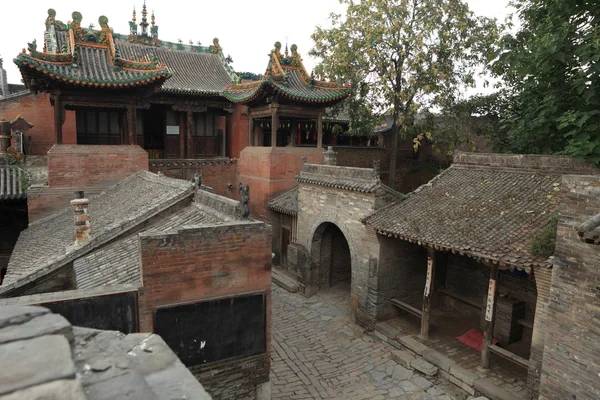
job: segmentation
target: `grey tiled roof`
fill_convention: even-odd
[[[198,52],[179,50],[166,47],[152,47],[134,43],[130,43],[121,39],[115,39],[115,45],[119,48],[122,57],[128,59],[132,57],[139,59],[149,54],[153,55],[161,62],[165,63],[173,75],[162,86],[159,91],[187,94],[210,94],[219,95],[222,90],[233,81],[233,71],[228,71],[222,54],[214,54],[206,51]]]
[[[269,91],[275,91],[285,98],[296,101],[324,104],[334,104],[348,97],[350,93],[350,89],[346,87],[329,88],[314,86],[306,83],[298,70],[287,68],[285,70],[287,81],[280,82],[270,78],[266,78],[260,81],[249,84],[236,85],[227,89],[223,92],[226,98],[233,102],[240,102],[244,103],[249,102],[263,94]]]
[[[556,207],[556,202],[560,192],[561,175],[547,170],[538,170],[489,166],[470,163],[460,164],[455,158],[455,163],[431,181],[410,194],[406,200],[394,203],[376,212],[363,221],[374,227],[379,234],[391,236],[444,250],[450,250],[478,258],[527,269],[533,266],[548,266],[548,260],[538,258],[531,253],[530,244],[538,232],[549,223],[549,215]]]
[[[578,227],[577,232],[581,239],[586,242],[595,244],[600,245],[600,214],[596,215]]]
[[[149,172],[141,171],[127,178],[98,195],[90,198],[89,208],[91,228],[91,238],[81,246],[74,246],[75,230],[72,211],[70,207],[33,223],[21,233],[11,256],[4,281],[0,289],[0,296],[29,282],[46,275],[86,254],[131,229],[135,229],[138,225],[192,195],[194,191],[192,183],[155,175]]]
[[[304,164],[301,172],[297,177],[297,181],[301,183],[306,183],[335,188],[366,193],[373,193],[383,191],[400,195],[382,183],[379,177],[379,173],[372,169],[309,164]]]
[[[270,209],[275,211],[293,216],[297,216],[298,210],[298,188],[297,186],[292,189],[268,201],[267,204]]]
[[[84,289],[108,285],[123,284],[140,284],[140,277],[138,232],[109,244],[78,259],[74,263],[76,283],[78,289]],[[210,224],[218,222],[215,218],[204,213],[196,203],[192,204],[168,216],[160,218],[140,232],[158,232],[167,233],[184,225],[191,225]]]

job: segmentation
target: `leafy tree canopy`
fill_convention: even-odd
[[[384,110],[392,108],[394,120],[393,128],[394,142],[391,159],[392,167],[396,165],[397,140],[400,133],[407,135],[418,110],[435,106],[444,106],[457,97],[459,88],[465,85],[473,85],[477,67],[491,59],[494,52],[493,45],[497,39],[497,29],[495,20],[474,16],[464,1],[458,0],[340,0],[347,8],[344,16],[337,14],[331,14],[332,27],[328,29],[317,28],[313,35],[315,46],[310,54],[323,60],[314,71],[318,77],[342,80],[351,84],[354,93],[344,106],[348,108],[352,129],[363,131],[371,130],[378,122],[377,117]],[[390,184],[394,186],[395,168],[390,168]]]
[[[501,41],[501,50],[493,68],[494,73],[504,80],[508,97],[500,115],[501,137],[501,151],[528,153],[553,153],[566,154],[600,163],[600,2],[573,0],[516,0],[511,3],[521,21],[520,30],[514,34],[506,34]]]

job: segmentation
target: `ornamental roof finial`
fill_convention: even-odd
[[[146,4],[145,0],[144,1],[142,12],[142,22],[139,24],[142,29],[142,32],[141,32],[143,36],[147,36],[148,34],[148,30],[147,30],[149,23],[148,25],[147,18],[147,13]]]
[[[132,22],[134,22],[135,24],[136,20],[136,14],[135,5],[133,9]]]
[[[288,37],[286,36],[285,54],[285,57],[288,57]]]
[[[154,26],[155,26],[155,17],[154,10],[152,10],[151,19],[151,25]]]

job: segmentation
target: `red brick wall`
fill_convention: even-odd
[[[185,228],[174,234],[160,235],[140,234],[140,243],[142,279],[143,287],[139,289],[138,306],[141,332],[154,332],[154,314],[157,307],[227,298],[249,293],[264,293],[266,300],[266,342],[265,353],[247,357],[239,357],[189,368],[214,398],[254,399],[256,386],[269,381],[270,360],[271,292],[271,226],[258,222],[246,222],[207,227]]]
[[[246,147],[241,153],[239,163],[239,171],[238,180],[244,184],[250,186],[250,207],[251,215],[255,218],[267,221],[269,215],[266,202],[281,193],[296,186],[296,176],[300,173],[302,166],[302,157],[306,155],[308,163],[323,164],[323,150],[315,148],[291,147]]]
[[[51,104],[49,94],[45,93],[35,95],[31,93],[25,95],[0,101],[0,117],[10,121],[20,115],[34,125],[32,129],[28,131],[27,136],[31,136],[31,154],[36,155],[45,155],[50,148],[55,144],[54,121],[54,109]],[[63,144],[76,144],[76,120],[74,111],[66,111],[66,120],[63,126]]]
[[[244,105],[235,104],[232,113],[228,116],[227,125],[227,156],[234,158],[239,158],[242,150],[248,145],[248,125],[249,121],[246,109]]]
[[[178,233],[163,235],[141,234],[140,240],[142,276],[143,285],[139,293],[140,332],[153,332],[153,314],[156,307],[221,298],[226,298],[244,293],[257,292],[267,293],[267,329],[270,329],[271,237],[271,227],[258,221],[205,227],[182,229]],[[267,340],[267,352],[271,348],[268,331]]]
[[[140,170],[148,170],[148,154],[138,146],[131,146],[127,145],[117,146],[83,145],[55,145],[48,153],[48,181],[50,187],[69,187],[74,189],[82,187],[93,187],[100,184],[116,182]]]

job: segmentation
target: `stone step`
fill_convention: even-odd
[[[298,283],[296,278],[286,271],[281,268],[277,266],[273,266],[271,271],[272,281],[276,284],[289,292],[294,293],[298,292]]]

